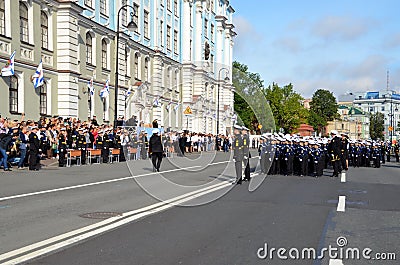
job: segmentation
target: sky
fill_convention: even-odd
[[[250,72],[260,73],[266,87],[274,82],[281,86],[292,83],[296,92],[300,93],[306,98],[311,98],[313,93],[320,88],[327,89],[333,92],[336,96],[350,92],[373,91],[386,90],[387,84],[387,71],[389,71],[390,89],[400,91],[400,0],[286,0],[231,0],[231,4],[235,10],[234,19],[235,30],[238,34],[234,41],[234,60],[247,65]]]

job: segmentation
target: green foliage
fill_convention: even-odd
[[[332,92],[322,89],[318,89],[314,94],[310,103],[310,114],[308,118],[308,122],[316,131],[324,133],[324,129],[328,122],[333,120],[339,117],[338,110],[338,105],[334,96]]]
[[[294,133],[301,123],[305,122],[308,116],[308,110],[303,107],[302,103],[301,103],[303,99],[301,95],[295,92],[292,84],[287,85],[283,87],[279,87],[277,84],[273,83],[271,87],[271,85],[263,91],[265,96],[269,103],[274,117],[277,131],[279,128],[283,128],[286,133]]]
[[[385,129],[384,126],[384,114],[379,112],[375,113],[370,113],[370,137],[374,140],[380,139],[384,139],[384,135],[383,133]]]

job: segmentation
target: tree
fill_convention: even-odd
[[[308,114],[308,110],[304,108],[301,102],[303,99],[300,94],[296,93],[293,88],[292,84],[287,85],[283,87],[279,87],[278,84],[273,83],[271,87],[271,85],[263,91],[265,96],[269,103],[274,117],[276,126],[276,130],[282,127],[286,133],[292,133],[296,131],[300,124],[306,121]]]
[[[318,89],[313,95],[312,100],[310,103],[310,114],[308,118],[308,123],[313,126],[315,130],[325,135],[325,127],[329,121],[333,121],[335,119],[339,117],[338,110],[338,105],[334,96],[330,91],[322,89]]]
[[[370,113],[370,136],[373,140],[382,139],[384,138],[384,114],[379,112],[375,113],[374,114]]]

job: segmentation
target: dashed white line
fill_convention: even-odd
[[[341,183],[345,183],[346,181],[346,172],[342,172],[341,175]]]
[[[337,212],[345,212],[345,206],[346,196],[339,196],[339,199],[337,208]]]

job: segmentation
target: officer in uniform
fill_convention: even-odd
[[[86,164],[86,152],[87,148],[86,137],[83,132],[84,130],[83,128],[79,128],[78,130],[78,134],[79,133],[77,137],[76,148],[81,151],[81,161],[82,165]]]
[[[236,181],[232,184],[237,184],[241,185],[242,184],[242,180],[243,152],[243,141],[241,133],[241,126],[235,125],[234,128],[233,149],[233,162],[235,163],[236,179]]]
[[[243,149],[243,161],[245,170],[244,171],[244,181],[250,181],[250,163],[249,161],[251,157],[250,150],[250,140],[248,132],[250,130],[243,126],[242,129]]]
[[[394,150],[396,162],[399,162],[399,150],[400,152],[399,147],[399,143],[397,142],[394,147]]]
[[[58,143],[59,161],[59,167],[64,167],[66,164],[67,145],[67,135],[66,128],[64,127],[62,128],[61,128],[59,137],[58,138]]]
[[[39,158],[40,146],[40,142],[37,135],[38,129],[38,127],[37,126],[33,126],[32,128],[31,126],[31,132],[29,136],[29,148],[30,152],[29,161],[29,170],[33,170],[38,171],[40,167]]]
[[[341,146],[341,140],[338,136],[338,132],[336,130],[332,130],[331,133],[332,139],[328,147],[328,150],[330,155],[331,161],[333,168],[334,171],[332,176],[330,177],[337,177],[341,170],[340,169],[341,160],[340,162],[341,151],[342,147]]]
[[[105,152],[104,147],[104,132],[105,131],[101,130],[98,132],[98,136],[96,140],[96,149],[101,150],[101,158],[102,156],[101,160],[105,161],[105,156],[106,156],[104,152]]]
[[[341,141],[342,141],[341,147],[342,145],[341,154],[341,161],[342,169],[346,170],[346,171],[348,170],[348,166],[349,150],[349,145],[348,138],[347,134],[342,133],[342,137]]]
[[[150,154],[153,166],[153,172],[160,172],[160,167],[163,157],[163,148],[162,139],[160,135],[158,134],[160,133],[159,129],[154,129],[152,132],[153,134],[150,139],[149,144],[149,154]]]
[[[372,149],[372,154],[373,166],[376,168],[380,168],[381,164],[381,150],[380,146],[376,143],[374,143]]]
[[[267,165],[267,156],[269,156],[267,149],[267,143],[266,145],[267,139],[263,136],[260,137],[260,138],[259,153],[260,165],[260,169],[262,174],[266,174],[268,172],[266,171]]]

